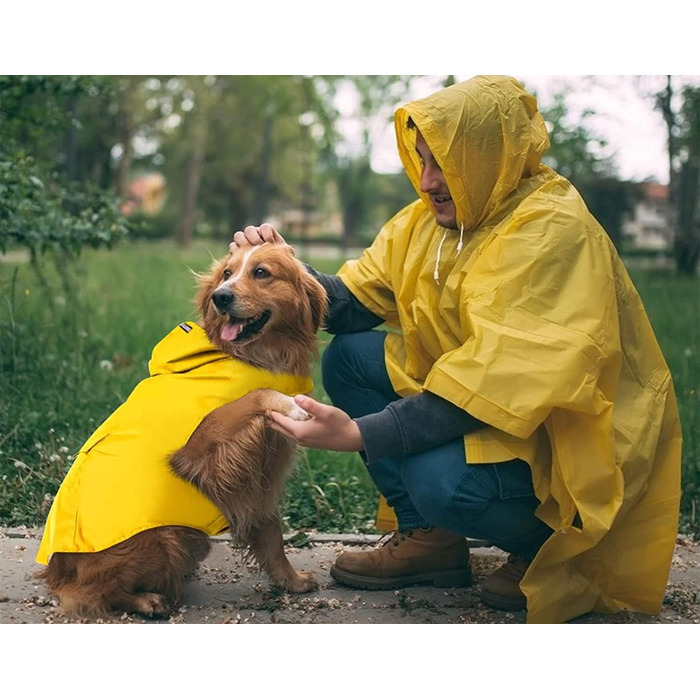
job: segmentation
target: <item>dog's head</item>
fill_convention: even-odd
[[[316,334],[325,317],[327,302],[324,289],[294,256],[292,249],[287,245],[265,243],[259,246],[239,248],[214,264],[209,274],[200,276],[197,300],[205,329],[211,341],[225,352],[251,364],[275,371],[302,374],[308,372],[310,359],[316,351]]]

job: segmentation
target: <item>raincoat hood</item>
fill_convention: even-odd
[[[656,614],[661,608],[677,531],[680,494],[680,425],[671,376],[638,295],[612,243],[571,184],[539,161],[549,142],[534,101],[513,78],[479,77],[398,109],[396,117],[397,144],[409,176],[419,192],[420,164],[415,149],[415,130],[406,125],[411,116],[443,172],[465,231],[463,248],[454,232],[438,225],[428,199],[422,196],[395,215],[358,259],[348,261],[337,274],[357,299],[395,331],[385,338],[385,361],[393,387],[402,397],[428,390],[463,408],[488,426],[464,437],[466,459],[471,465],[521,459],[530,465],[539,506],[536,515],[553,529],[520,584],[528,599],[528,622],[559,622],[593,610],[612,612],[625,608]]]
[[[430,207],[429,199],[420,189],[421,164],[416,151],[416,128],[409,128],[409,117],[420,131],[443,173],[457,211],[457,224],[467,232],[498,215],[523,180],[535,174],[542,167],[541,158],[550,145],[544,121],[537,108],[536,98],[526,92],[518,80],[505,76],[481,76],[444,89],[431,96],[410,103],[396,111],[395,124],[399,153],[409,179],[426,206]]]
[[[51,507],[37,557],[38,563],[45,564],[54,552],[95,552],[108,548],[146,529],[170,525],[186,526],[214,535],[228,528],[228,523],[218,508],[193,485],[175,475],[169,467],[168,457],[185,443],[204,417],[213,410],[258,388],[271,388],[290,395],[309,392],[312,388],[311,377],[277,374],[250,366],[225,354],[211,343],[202,327],[188,321],[177,327],[154,348],[149,365],[150,376],[139,383],[127,400],[97,429],[81,448]]]

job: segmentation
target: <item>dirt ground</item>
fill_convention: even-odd
[[[178,610],[168,620],[152,621],[125,614],[97,620],[75,619],[62,615],[42,584],[31,578],[40,568],[35,562],[41,532],[34,530],[0,530],[0,624],[56,624],[79,623],[160,624],[254,624],[289,623],[338,624],[459,624],[492,623],[520,624],[525,622],[525,613],[510,613],[491,610],[479,601],[480,584],[488,574],[505,561],[505,554],[496,548],[478,547],[471,551],[475,583],[471,588],[439,589],[418,586],[396,591],[358,591],[340,586],[331,579],[328,572],[337,554],[348,548],[371,547],[377,539],[371,536],[331,535],[310,535],[311,541],[303,547],[288,547],[289,558],[297,568],[315,571],[320,589],[308,594],[290,595],[272,589],[255,565],[244,565],[238,553],[225,538],[214,538],[212,551],[193,580],[188,583]],[[658,617],[626,612],[611,616],[589,614],[570,622],[576,624],[679,624],[700,622],[700,543],[680,535],[677,542],[662,612]]]

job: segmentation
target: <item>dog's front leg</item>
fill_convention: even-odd
[[[317,588],[318,584],[312,573],[305,571],[297,571],[293,568],[284,551],[284,544],[279,517],[268,519],[255,528],[248,537],[248,544],[253,555],[258,563],[270,578],[273,584],[281,587],[290,592],[299,593],[307,592]]]

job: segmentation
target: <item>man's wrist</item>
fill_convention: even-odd
[[[350,425],[351,425],[350,441],[352,445],[348,451],[355,451],[360,452],[364,450],[364,442],[362,434],[356,421],[352,420]]]

